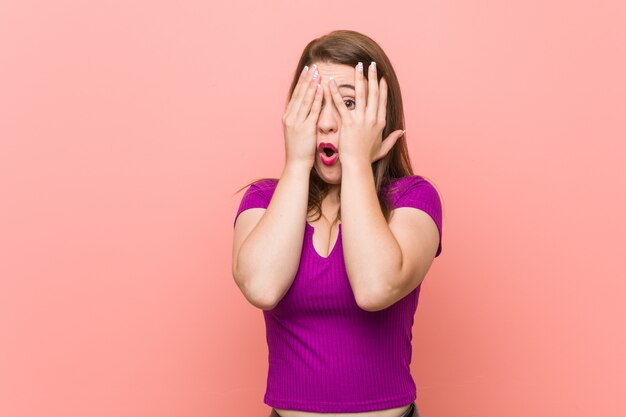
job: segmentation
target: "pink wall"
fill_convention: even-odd
[[[261,312],[245,302],[230,274],[232,220],[242,194],[232,193],[252,178],[279,175],[284,159],[280,120],[290,77],[303,46],[312,38],[337,28],[355,29],[373,37],[385,48],[397,70],[405,100],[407,135],[415,171],[432,179],[444,198],[444,248],[423,284],[414,330],[414,374],[422,417],[625,416],[624,386],[626,371],[625,295],[626,175],[624,170],[626,95],[626,6],[618,0],[589,3],[580,1],[352,2],[153,2],[5,1],[0,4],[0,231],[0,416],[127,417],[266,416],[270,408],[263,403],[268,356]]]

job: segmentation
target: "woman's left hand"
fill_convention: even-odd
[[[394,131],[383,140],[382,135],[386,122],[387,85],[384,77],[381,78],[379,87],[375,64],[368,66],[368,80],[364,77],[362,64],[360,61],[355,70],[355,110],[348,110],[333,78],[328,82],[333,101],[338,109],[342,119],[339,137],[339,151],[340,157],[345,163],[349,160],[366,161],[370,164],[384,157],[393,147],[396,142],[403,134],[403,130]],[[368,95],[366,101],[365,86],[367,81]]]

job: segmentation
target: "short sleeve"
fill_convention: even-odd
[[[422,210],[431,216],[435,223],[438,229],[440,238],[438,248],[435,257],[440,255],[442,248],[442,204],[438,192],[431,183],[419,176],[411,176],[400,179],[402,182],[397,189],[398,190],[394,201],[394,208],[405,207],[412,207]]]
[[[270,180],[261,180],[250,185],[242,198],[237,212],[234,219],[233,228],[239,215],[239,214],[244,211],[251,208],[267,208],[270,202],[277,182]]]

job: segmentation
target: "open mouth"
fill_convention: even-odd
[[[335,164],[338,160],[339,158],[339,154],[333,150],[332,149],[328,150],[324,149],[323,151],[319,153],[322,163],[326,165],[331,165]]]
[[[327,143],[323,142],[318,145],[318,149],[321,161],[326,165],[332,165],[337,162],[339,158],[338,151],[332,143]]]

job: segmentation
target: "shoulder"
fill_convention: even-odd
[[[391,199],[394,204],[394,206],[401,203],[407,199],[438,197],[438,192],[432,183],[424,177],[417,175],[411,175],[405,177],[390,179],[385,187],[391,195]]]
[[[240,213],[251,208],[261,208],[266,209],[270,202],[278,181],[277,179],[264,179],[252,182],[242,197],[234,219],[235,223]]]
[[[245,195],[253,194],[257,194],[269,199],[271,198],[278,182],[278,180],[274,179],[264,179],[253,182],[247,190]]]
[[[443,224],[443,212],[441,199],[437,190],[431,182],[422,176],[417,175],[413,175],[392,180],[388,185],[391,194],[390,199],[393,205],[392,210],[403,207],[408,207],[421,210],[428,214],[432,219],[437,227],[441,239]],[[441,243],[436,253],[437,257],[441,251]]]
[[[271,191],[273,194],[273,192],[276,187],[278,183],[278,179],[265,179],[263,180],[257,181],[255,184],[260,188],[266,191]]]

